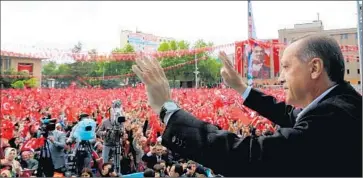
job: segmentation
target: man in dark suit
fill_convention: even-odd
[[[165,160],[163,161],[168,162],[168,157],[169,156],[161,154],[163,153],[163,146],[161,145],[155,145],[155,146],[151,148],[150,152],[147,153],[143,155],[142,159],[145,163],[146,162],[148,168],[153,169],[154,165],[158,163],[161,160]]]
[[[219,129],[215,126],[199,120],[179,107],[171,100],[170,91],[166,77],[157,60],[148,59],[136,60],[137,65],[133,65],[133,70],[146,86],[149,103],[155,112],[160,113],[161,120],[167,125],[162,138],[162,144],[173,151],[211,168],[214,172],[227,176],[353,176],[362,177],[362,96],[353,89],[344,79],[345,68],[343,55],[337,42],[331,37],[317,34],[309,36],[294,42],[286,48],[281,60],[282,69],[279,79],[283,85],[286,97],[286,102],[277,102],[274,97],[266,95],[259,91],[246,86],[240,76],[229,61],[225,53],[221,52],[219,56],[223,63],[221,74],[227,84],[241,94],[244,99],[244,105],[256,111],[281,127],[272,135],[266,136],[240,138],[235,134]],[[292,105],[305,109],[297,110]]]

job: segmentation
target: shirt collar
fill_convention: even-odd
[[[310,108],[314,106],[321,101],[322,98],[324,97],[332,90],[337,86],[337,84],[333,86],[328,89],[315,99],[307,106],[297,115],[297,119],[298,118],[303,114]]]

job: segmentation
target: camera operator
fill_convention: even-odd
[[[107,133],[112,129],[111,119],[107,118],[104,118],[96,134],[104,140],[104,144],[102,152],[102,157],[105,163],[109,162],[110,155],[109,157],[109,155],[112,148],[116,146],[113,138],[107,137]]]
[[[112,102],[112,106],[109,111],[110,113],[110,119],[104,119],[101,124],[100,128],[98,129],[97,133],[100,137],[104,139],[104,148],[102,152],[102,157],[105,163],[109,162],[112,156],[113,164],[115,165],[115,169],[118,174],[122,173],[121,172],[120,158],[121,156],[121,140],[124,131],[123,124],[126,120],[125,118],[123,109],[121,105],[121,101],[120,100],[116,100]]]
[[[39,164],[37,172],[37,177],[43,177],[43,173],[46,177],[53,177],[54,172],[63,173],[65,172],[65,154],[64,152],[66,137],[65,133],[61,132],[62,131],[55,130],[55,125],[56,119],[52,119],[49,114],[48,117],[41,120],[42,125],[40,127],[38,131],[38,137],[42,137],[46,139],[42,148],[41,149],[41,153],[39,161]]]

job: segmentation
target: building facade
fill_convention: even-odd
[[[2,74],[6,71],[12,70],[16,72],[26,71],[30,74],[29,75],[33,76],[38,79],[37,80],[37,84],[39,87],[41,83],[42,59],[40,58],[36,58],[24,55],[24,54],[10,52],[6,52],[2,51],[0,57],[0,66],[1,74]]]
[[[175,39],[171,38],[165,37],[156,36],[156,35],[139,32],[138,31],[134,32],[127,30],[123,30],[121,31],[120,42],[120,46],[121,48],[125,46],[128,43],[134,47],[135,51],[153,52],[157,51],[158,48],[161,43],[165,41],[169,42],[170,41]]]
[[[358,38],[357,29],[355,28],[335,29],[325,30],[322,21],[318,20],[311,23],[299,24],[295,24],[293,29],[282,29],[278,30],[279,38],[280,43],[288,44],[292,41],[303,37],[311,34],[320,33],[324,33],[333,37],[341,45],[351,45],[355,46],[358,45]],[[360,78],[361,74],[359,62],[359,51],[350,51],[346,52],[343,52],[343,54],[351,57],[345,60],[345,80],[349,82],[354,85],[357,85],[361,83]],[[280,57],[283,51],[284,50],[280,50]],[[357,59],[352,59],[353,56]]]

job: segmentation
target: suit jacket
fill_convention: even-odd
[[[319,103],[302,114],[296,122],[297,114],[301,111],[283,102],[277,103],[275,99],[256,90],[252,89],[244,104],[280,126],[280,127],[273,135],[267,136],[239,138],[234,134],[226,131],[220,130],[215,126],[197,119],[185,111],[180,110],[173,114],[168,123],[162,139],[162,144],[170,149],[211,169],[215,172],[227,176],[336,176],[362,176],[362,97],[348,83],[342,83],[329,92]]]
[[[54,168],[57,169],[61,168],[65,166],[65,156],[64,149],[66,141],[66,134],[60,131],[57,130],[51,131],[54,138],[54,142],[53,143],[50,141],[49,140],[47,141],[49,145],[53,164],[54,164]]]
[[[30,159],[26,161],[23,160],[20,162],[23,169],[24,168],[32,170],[37,170],[38,168],[38,164],[39,164],[38,160],[34,159]]]
[[[150,156],[149,156],[146,154],[144,154],[142,158],[143,161],[146,162],[147,167],[151,169],[153,169],[154,165],[157,164],[157,158],[155,154],[154,154]],[[161,158],[163,160],[167,163],[169,162],[168,157],[167,155],[162,155]]]

